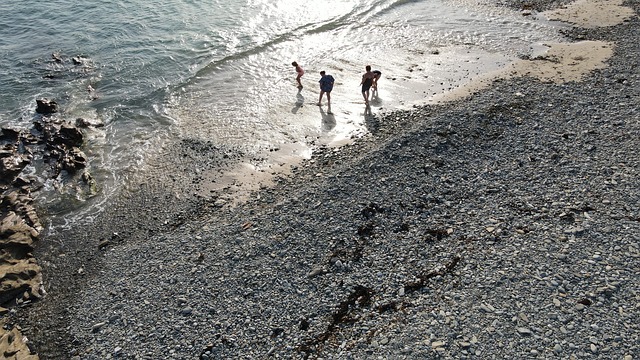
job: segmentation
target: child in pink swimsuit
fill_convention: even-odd
[[[294,66],[297,74],[296,80],[298,84],[298,88],[300,89],[304,88],[303,87],[301,83],[301,78],[304,74],[304,70],[294,61],[293,63],[292,61],[292,66]]]

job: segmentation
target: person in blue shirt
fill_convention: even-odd
[[[334,78],[330,75],[326,74],[325,70],[320,72],[321,78],[319,81],[320,87],[320,92],[318,104],[316,105],[321,106],[321,102],[324,94],[326,93],[328,106],[329,108],[331,107],[330,98],[330,94],[332,90],[334,83]]]

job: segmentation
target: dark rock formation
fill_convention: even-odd
[[[37,105],[36,112],[40,114],[47,115],[58,112],[58,104],[54,101],[44,98],[40,99],[36,100]]]
[[[37,191],[41,185],[33,175],[24,175],[24,169],[31,164],[35,155],[43,160],[41,164],[51,169],[36,169],[36,172],[55,179],[63,170],[72,175],[87,166],[87,158],[80,148],[83,143],[83,134],[79,129],[56,116],[37,117],[30,131],[5,128],[0,129],[0,190],[3,194],[0,198],[0,314],[3,306],[6,307],[24,304],[41,298],[44,294],[40,269],[33,256],[34,244],[38,239],[42,228],[33,201],[32,192]],[[57,102],[39,98],[36,111],[41,114],[51,114],[58,111]],[[84,170],[76,179],[84,185],[94,186],[95,182],[89,172]]]

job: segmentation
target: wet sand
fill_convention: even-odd
[[[291,125],[292,132],[284,137],[301,138],[299,131],[305,133],[304,137],[313,139],[313,146],[324,146],[335,147],[350,143],[365,135],[374,115],[400,109],[408,109],[425,104],[436,104],[463,99],[491,85],[495,80],[522,77],[532,77],[544,82],[549,81],[560,83],[579,80],[593,70],[603,68],[613,51],[613,44],[600,41],[579,41],[575,42],[538,44],[525,59],[511,59],[502,54],[470,52],[464,47],[435,49],[431,52],[421,51],[405,61],[395,60],[388,63],[380,82],[379,91],[371,91],[370,107],[365,105],[359,90],[360,74],[347,73],[341,69],[332,73],[338,78],[333,93],[332,113],[328,114],[325,97],[321,108],[316,105],[320,90],[314,85],[308,86],[316,74],[307,73],[304,79],[306,87],[300,92],[291,85],[292,108],[273,109],[272,115]],[[312,151],[311,146],[301,142],[283,144],[260,155],[260,162],[243,162],[222,173],[216,170],[204,174],[203,188],[200,194],[206,197],[215,193],[219,201],[237,204],[248,199],[253,191],[272,184],[273,178],[283,174],[288,175],[291,168],[310,158]],[[538,15],[542,18],[585,27],[604,27],[619,24],[633,16],[633,11],[619,2],[592,0],[576,2],[560,9],[543,12]]]

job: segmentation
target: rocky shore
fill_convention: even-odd
[[[493,358],[640,359],[640,113],[640,21],[637,15],[616,26],[571,29],[567,36],[578,41],[601,41],[613,44],[607,66],[570,82],[542,81],[532,77],[503,78],[463,100],[376,115],[367,124],[371,133],[348,146],[317,149],[312,159],[257,192],[244,204],[232,207],[221,194],[197,195],[202,181],[195,169],[220,167],[241,154],[182,138],[156,160],[153,172],[141,175],[138,187],[115,201],[113,206],[90,227],[48,237],[34,252],[44,273],[45,299],[10,311],[7,324],[16,323],[40,359],[173,359],[272,358],[355,359]],[[497,3],[528,11],[550,10],[569,2],[533,0],[523,9],[520,1],[501,1]],[[626,0],[623,4],[640,14],[640,3]]]
[[[12,318],[20,308],[28,308],[33,302],[42,299],[45,295],[40,265],[34,255],[36,245],[43,231],[34,195],[44,187],[42,180],[51,182],[62,189],[70,185],[80,191],[94,191],[95,184],[87,168],[87,159],[80,148],[83,143],[82,127],[91,126],[82,119],[76,119],[75,125],[58,115],[58,106],[56,102],[43,98],[36,101],[36,115],[30,129],[23,129],[7,127],[0,128],[0,310],[0,352],[5,358],[28,359],[37,358]]]

